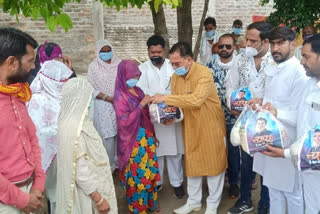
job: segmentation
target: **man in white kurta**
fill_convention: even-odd
[[[292,124],[296,124],[297,139],[299,139],[305,135],[309,131],[317,125],[320,125],[320,53],[320,35],[318,34],[311,38],[306,40],[303,45],[302,50],[302,57],[301,64],[303,64],[307,75],[311,77],[305,84],[301,84],[300,87],[303,92],[299,99],[300,103],[296,114],[291,114],[286,117],[286,122]],[[301,173],[302,184],[305,206],[305,213],[307,214],[320,213],[320,205],[319,201],[320,195],[320,171],[308,169]],[[284,157],[289,159],[291,158],[290,149],[282,149],[271,147],[268,148],[272,151],[268,155],[275,157]]]
[[[166,157],[169,180],[171,185],[174,189],[175,196],[179,198],[183,197],[185,193],[182,185],[183,181],[183,171],[181,163],[181,159],[184,152],[181,123],[177,123],[169,125],[159,124],[154,124],[156,135],[160,142],[160,144],[157,150],[158,161],[160,170],[161,181],[158,185],[163,185],[164,158]],[[139,68],[142,73],[137,85],[143,90],[145,94],[152,96],[158,93],[163,94],[171,94],[170,81],[172,75],[174,71],[168,59],[165,59],[165,40],[160,36],[154,35],[149,38],[147,42],[148,50],[149,60],[139,66]]]
[[[286,27],[280,27],[272,30],[270,37],[271,50],[274,61],[277,63],[267,69],[265,74],[267,75],[264,96],[262,101],[263,107],[276,115],[288,131],[289,142],[292,144],[296,139],[296,131],[295,124],[290,124],[286,122],[285,118],[296,113],[299,101],[300,93],[299,86],[305,82],[306,78],[304,69],[294,55],[295,43],[294,45],[295,34],[292,30]],[[270,204],[270,214],[285,214],[288,206],[288,213],[292,213],[303,214],[303,199],[301,186],[300,175],[290,160],[270,157],[265,155],[254,155],[253,170],[263,176],[263,184],[269,188]],[[275,107],[277,109],[277,113],[272,112]]]

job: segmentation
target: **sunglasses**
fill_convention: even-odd
[[[227,44],[220,44],[219,46],[218,44],[218,49],[223,49],[225,46],[227,50],[231,50],[232,46],[233,45]]]

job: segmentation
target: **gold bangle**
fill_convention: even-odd
[[[100,198],[99,202],[96,203],[97,206],[100,206],[103,202],[104,199],[102,195],[101,196],[101,200]]]

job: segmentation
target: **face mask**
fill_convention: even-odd
[[[112,51],[108,52],[100,52],[99,55],[100,59],[104,61],[107,61],[111,59],[112,57]]]
[[[175,68],[175,73],[179,76],[183,76],[188,73],[188,69],[187,71],[184,66],[182,66],[180,67],[176,69]]]
[[[126,85],[130,88],[131,88],[135,87],[138,81],[138,79],[130,79],[126,81]]]
[[[153,56],[155,57],[151,57],[150,59],[153,65],[158,65],[162,63],[163,62],[163,58],[159,56]]]
[[[245,52],[246,50],[246,56],[249,57],[253,57],[258,55],[263,49],[262,49],[258,52],[256,48],[248,47],[247,46]],[[256,47],[258,47],[263,43],[261,43]]]
[[[213,60],[216,60],[218,58],[218,54],[213,54],[212,57]]]
[[[205,34],[207,38],[212,38],[215,34],[215,30],[212,30],[207,32],[206,30]]]
[[[303,35],[303,39],[304,41],[312,37],[314,34],[310,34],[306,35]]]
[[[242,31],[242,29],[241,28],[237,28],[234,27],[233,26],[232,31],[235,35],[239,35]]]

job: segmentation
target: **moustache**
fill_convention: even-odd
[[[279,52],[274,52],[273,51],[272,56],[277,55],[281,55],[281,56],[283,55]]]

